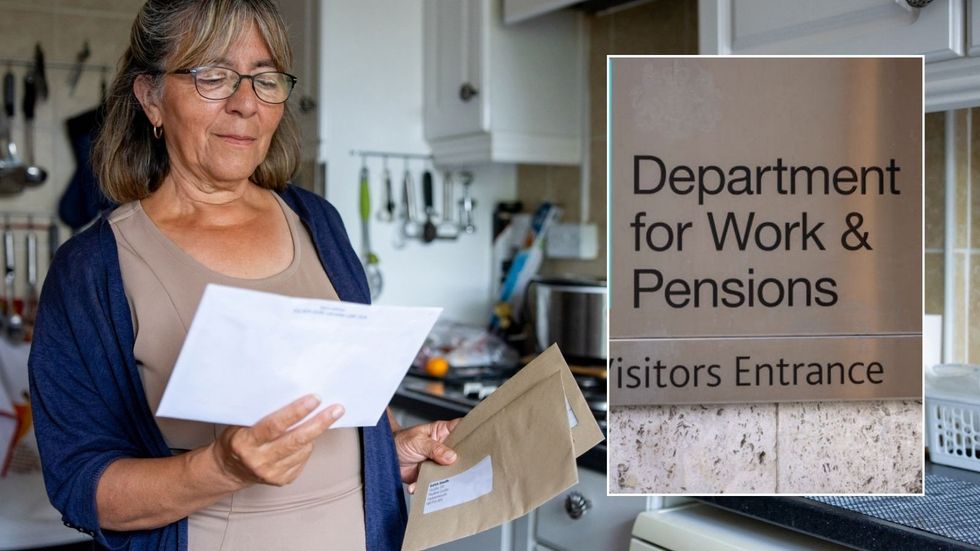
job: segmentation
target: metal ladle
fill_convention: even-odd
[[[15,290],[14,286],[16,281],[14,239],[14,234],[9,222],[9,217],[5,217],[3,234],[4,244],[4,254],[5,266],[4,277],[5,299],[6,299],[7,329],[8,336],[15,338],[22,335],[23,327],[23,320],[17,311],[15,303]]]
[[[34,73],[30,71],[24,78],[24,96],[22,107],[25,120],[25,141],[26,161],[24,179],[24,184],[29,187],[40,185],[47,179],[47,172],[41,167],[35,164],[35,145],[34,120],[37,91]]]

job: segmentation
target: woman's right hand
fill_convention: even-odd
[[[312,453],[315,439],[344,414],[344,408],[338,404],[333,405],[297,426],[290,428],[319,406],[320,402],[316,396],[308,395],[270,414],[251,427],[232,426],[225,429],[212,446],[216,461],[224,474],[242,486],[258,483],[276,486],[284,486],[297,478]]]

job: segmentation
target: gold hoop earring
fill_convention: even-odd
[[[163,130],[162,126],[153,126],[153,136],[157,139],[159,140],[162,136],[163,134]]]

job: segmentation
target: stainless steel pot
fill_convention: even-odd
[[[578,360],[605,360],[607,356],[607,286],[604,280],[577,278],[542,278],[533,279],[529,288],[530,316],[538,350],[542,351],[556,342],[566,358]]]

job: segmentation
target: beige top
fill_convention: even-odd
[[[136,337],[134,351],[151,411],[156,411],[206,284],[213,283],[306,298],[337,299],[336,293],[322,266],[314,245],[300,218],[274,193],[287,220],[293,244],[293,258],[288,267],[276,275],[259,279],[234,278],[211,270],[191,257],[158,229],[137,200],[120,206],[108,218],[116,238],[124,287],[132,312]],[[189,550],[314,549],[365,549],[365,540],[360,442],[357,429],[329,429],[316,440],[314,452],[297,480],[282,488],[258,484],[235,493],[189,517]],[[177,453],[210,444],[225,427],[221,425],[163,418],[156,419],[168,445]],[[228,366],[229,376],[234,376],[234,366]]]

